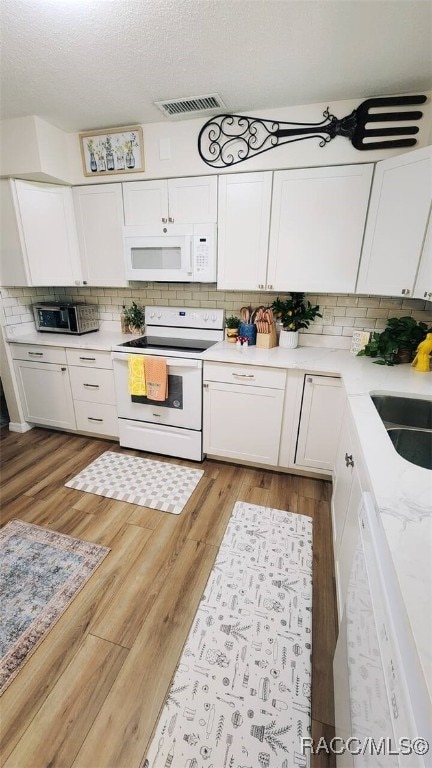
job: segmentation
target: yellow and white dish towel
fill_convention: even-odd
[[[153,357],[145,356],[145,375],[147,391],[147,398],[156,401],[165,401],[168,396],[168,381],[167,364],[166,359],[159,357]]]
[[[128,393],[132,396],[146,396],[147,393],[145,369],[144,356],[140,355],[130,355],[128,357]]]

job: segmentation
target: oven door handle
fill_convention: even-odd
[[[202,368],[202,361],[200,360],[185,358],[170,358],[167,356],[166,358],[168,367],[171,370],[177,367],[182,368],[187,368],[198,369]],[[125,353],[117,352],[113,351],[111,354],[112,360],[119,361],[127,363],[127,358],[128,354],[133,354],[133,352]],[[147,355],[143,355],[144,358]]]

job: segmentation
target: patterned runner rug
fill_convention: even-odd
[[[106,497],[175,514],[180,514],[204,473],[204,470],[192,469],[167,462],[155,461],[114,452],[107,451],[64,485],[68,487]]]
[[[0,532],[0,555],[2,564],[1,585],[0,663],[0,696],[7,687],[108,553],[109,548],[78,539],[18,520],[11,520]]]
[[[300,737],[310,735],[311,723],[312,541],[312,519],[306,516],[237,501],[221,545],[147,754],[144,768],[211,768],[306,768],[310,761],[301,751]]]

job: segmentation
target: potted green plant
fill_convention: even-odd
[[[298,345],[298,333],[300,329],[308,328],[311,322],[317,317],[322,317],[319,311],[319,305],[312,306],[310,302],[305,300],[305,293],[295,292],[291,292],[286,299],[280,299],[279,297],[271,304],[276,320],[282,323],[282,327],[279,339],[279,346],[289,348],[296,348]]]
[[[121,318],[122,330],[123,333],[127,333],[142,332],[145,321],[145,312],[144,308],[140,307],[133,301],[131,306],[127,308],[123,305]]]
[[[227,341],[233,343],[236,341],[238,335],[238,331],[240,323],[240,319],[236,316],[232,315],[233,316],[226,317],[225,322],[226,329],[225,336]]]
[[[428,332],[428,328],[426,324],[422,322],[418,322],[413,318],[408,316],[397,318],[390,318],[387,322],[387,327],[381,332],[374,332],[370,341],[358,354],[360,356],[368,356],[375,358],[372,362],[382,365],[393,365],[401,363],[410,363],[413,359],[415,351],[419,343],[425,339]]]

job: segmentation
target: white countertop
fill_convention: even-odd
[[[130,340],[140,335],[123,334],[119,331],[115,330],[100,330],[81,335],[65,334],[61,333],[39,332],[34,330],[8,338],[9,343],[15,343],[32,344],[61,347],[95,350],[110,350],[115,346]]]
[[[407,365],[388,367],[374,364],[370,358],[353,356],[350,352],[322,347],[301,346],[294,350],[278,347],[268,350],[255,348],[240,349],[227,342],[219,342],[201,356],[204,361],[210,361],[303,370],[308,372],[341,375],[346,390],[349,404],[362,449],[364,461],[393,560],[410,625],[430,694],[432,699],[432,472],[409,463],[397,454],[388,436],[385,428],[370,398],[370,393],[387,393],[432,398],[432,373],[419,373]],[[114,330],[101,330],[78,337],[65,334],[44,334],[33,331],[9,340],[13,342],[106,350],[132,338]]]
[[[411,630],[432,700],[432,471],[418,467],[405,460],[395,451],[386,430],[370,397],[371,393],[390,393],[394,395],[432,398],[432,373],[419,373],[409,365],[387,366],[376,365],[369,357],[358,357],[345,350],[311,347],[299,347],[293,350],[278,347],[265,351],[254,346],[243,350],[227,342],[220,342],[203,355],[205,360],[241,364],[300,369],[312,373],[336,374],[341,376],[347,393],[349,405],[359,438],[367,472],[386,536],[408,616]]]

